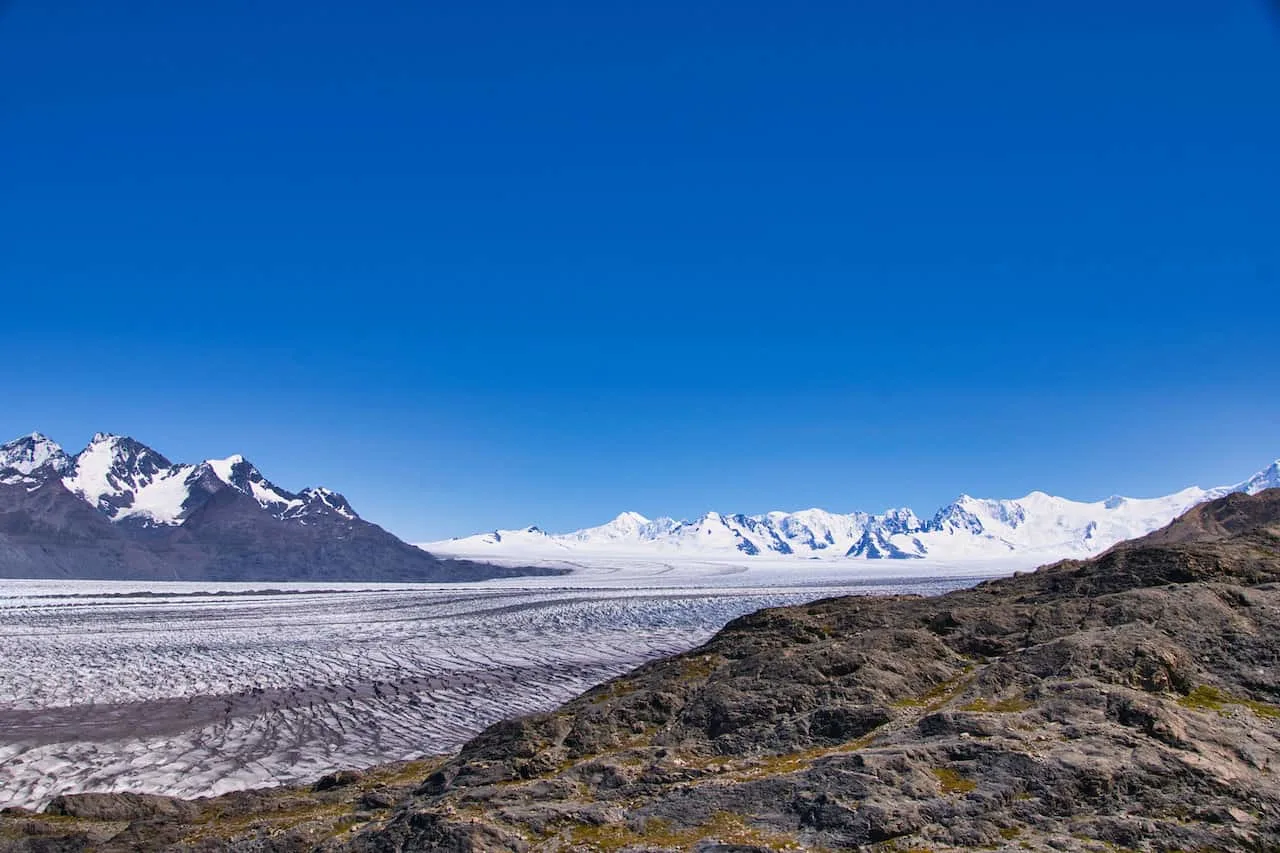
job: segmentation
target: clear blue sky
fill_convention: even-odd
[[[771,2],[247,2],[189,3],[14,0],[0,18],[0,282],[3,310],[0,433],[43,431],[76,448],[96,430],[129,433],[182,461],[243,452],[286,488],[321,482],[346,493],[362,514],[415,541],[531,523],[564,530],[605,520],[625,508],[653,514],[912,505],[927,513],[959,492],[1008,497],[1038,488],[1081,499],[1239,480],[1280,453],[1280,26],[1262,0]]]

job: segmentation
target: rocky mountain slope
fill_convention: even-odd
[[[403,542],[379,527],[360,518],[341,494],[318,487],[293,493],[274,485],[243,457],[178,465],[132,438],[99,433],[83,451],[73,456],[38,432],[0,446],[0,578],[50,578],[263,581],[315,580],[320,581],[456,581],[526,573],[467,561],[441,559]]]
[[[1187,514],[1167,528],[1087,561],[1068,561],[935,598],[855,596],[760,612],[735,621],[699,650],[647,665],[590,691],[556,711],[497,724],[421,776],[415,787],[356,774],[323,782],[324,791],[260,793],[261,806],[235,809],[228,798],[190,802],[93,795],[62,798],[47,816],[15,812],[0,821],[0,851],[156,850],[493,851],[712,851],[740,853],[775,850],[1273,850],[1280,843],[1280,489],[1222,497]]]
[[[860,512],[838,514],[819,509],[758,515],[708,513],[695,520],[652,519],[626,511],[609,523],[566,534],[549,534],[536,527],[512,531],[499,531],[422,545],[432,552],[478,557],[551,559],[584,556],[619,556],[724,558],[939,559],[944,560],[1024,558],[1039,562],[1098,554],[1116,543],[1158,529],[1196,504],[1236,491],[1253,493],[1280,486],[1279,460],[1241,483],[1209,489],[1192,487],[1164,497],[1139,499],[1116,496],[1097,502],[1077,502],[1036,491],[1015,500],[975,498],[963,495],[925,519],[906,508],[875,514]]]

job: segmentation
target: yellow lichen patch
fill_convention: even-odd
[[[754,765],[742,771],[737,777],[743,779],[751,779],[791,774],[807,768],[815,761],[846,749],[842,748],[812,748],[807,750],[764,757]]]
[[[590,703],[598,704],[627,695],[635,691],[636,687],[632,682],[625,678],[621,678],[601,686],[598,693],[590,697]]]
[[[1031,703],[1021,696],[1014,696],[992,701],[982,698],[978,698],[960,708],[961,711],[978,712],[1013,713],[1024,711],[1032,707]]]
[[[978,786],[975,782],[963,776],[950,768],[935,768],[931,771],[938,781],[940,787],[944,793],[966,793],[973,790]]]
[[[545,778],[561,774],[579,765],[607,756],[613,756],[649,746],[655,734],[659,731],[660,727],[654,724],[644,724],[641,730],[623,738],[607,752],[595,752],[567,757],[552,769],[534,778]],[[632,756],[626,760],[620,760],[618,764],[632,764],[643,763],[641,759]],[[512,780],[520,785],[530,780],[524,779]]]
[[[830,747],[817,747],[795,752],[766,756],[757,759],[753,765],[730,774],[728,778],[740,781],[791,774],[806,769],[818,760],[834,756],[851,754],[868,746],[874,738],[874,731],[856,740]]]
[[[692,850],[699,842],[713,839],[726,844],[752,845],[778,851],[803,850],[808,848],[792,838],[752,827],[743,816],[728,812],[717,812],[704,824],[694,827],[679,828],[662,819],[648,818],[637,830],[625,825],[575,826],[569,832],[572,849],[604,852],[624,850],[629,848],[646,849],[661,848],[684,851]]]
[[[1280,719],[1280,706],[1232,695],[1212,686],[1200,685],[1177,701],[1180,706],[1194,710],[1212,711],[1225,715],[1228,707],[1233,705],[1245,707],[1257,715],[1269,719]]]
[[[269,829],[272,833],[299,828],[304,825],[314,825],[317,830],[324,829],[324,834],[337,834],[351,827],[352,807],[349,803],[331,803],[309,802],[282,811],[232,816],[210,816],[194,824],[184,841],[193,842],[221,839],[228,840],[254,829]]]
[[[718,668],[720,661],[716,655],[701,655],[684,658],[681,675],[681,680],[694,680],[707,679]]]
[[[360,790],[369,790],[377,787],[413,784],[419,783],[436,770],[448,760],[449,756],[434,756],[426,758],[379,766],[366,771],[364,776],[358,784]]]
[[[1197,687],[1190,693],[1178,699],[1178,705],[1195,710],[1223,712],[1227,704],[1225,694],[1217,688],[1203,685]]]
[[[716,812],[707,823],[697,829],[700,839],[714,838],[724,843],[759,846],[778,851],[804,849],[796,840],[776,833],[766,831],[750,826],[742,815],[729,812]]]
[[[1249,709],[1259,716],[1270,719],[1280,719],[1280,706],[1273,704],[1247,699],[1238,699],[1238,703]]]
[[[446,760],[440,756],[422,759],[386,765],[367,770],[359,781],[343,791],[339,790],[320,797],[301,789],[281,789],[257,811],[249,814],[235,814],[233,806],[222,806],[216,798],[208,802],[197,820],[193,822],[185,840],[192,842],[229,839],[259,829],[280,832],[308,826],[321,835],[334,836],[365,823],[354,815],[360,794],[377,788],[412,785],[425,778]]]
[[[967,688],[972,680],[973,667],[965,667],[961,673],[949,680],[939,684],[920,696],[903,698],[893,703],[895,707],[904,708],[919,708],[929,711],[937,710]]]

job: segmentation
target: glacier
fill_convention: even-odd
[[[623,568],[601,565],[587,570],[569,587],[563,578],[521,578],[466,584],[390,584],[350,585],[58,580],[0,582],[0,638],[6,663],[0,670],[0,806],[40,807],[58,794],[95,790],[202,796],[261,786],[309,782],[332,770],[447,753],[499,719],[553,708],[586,689],[647,661],[687,650],[706,640],[727,621],[754,610],[849,593],[939,593],[977,580],[956,575],[898,581],[846,577],[824,584],[771,569],[689,565],[677,568],[658,563]]]

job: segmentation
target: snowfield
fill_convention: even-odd
[[[0,805],[38,806],[59,792],[121,790],[195,796],[263,785],[308,781],[331,770],[447,752],[498,719],[550,708],[647,660],[692,648],[728,621],[756,609],[851,593],[941,592],[1028,565],[1010,562],[975,569],[975,564],[851,565],[631,560],[557,562],[575,569],[569,576],[448,585],[350,585],[0,581]],[[884,577],[910,568],[910,577]]]
[[[1034,491],[1018,499],[984,499],[963,495],[924,519],[908,508],[890,509],[878,514],[864,512],[834,513],[817,508],[793,512],[776,511],[753,515],[709,512],[694,520],[650,519],[635,512],[624,512],[603,525],[561,534],[550,534],[535,526],[519,530],[501,530],[419,545],[431,553],[469,557],[484,560],[545,558],[713,558],[812,561],[949,560],[998,560],[1015,557],[1038,563],[1093,556],[1121,541],[1144,535],[1165,525],[1194,506],[1237,490],[1251,494],[1280,485],[1280,459],[1240,483],[1207,489],[1193,486],[1158,498],[1132,498],[1115,495],[1103,500],[1082,502]]]

